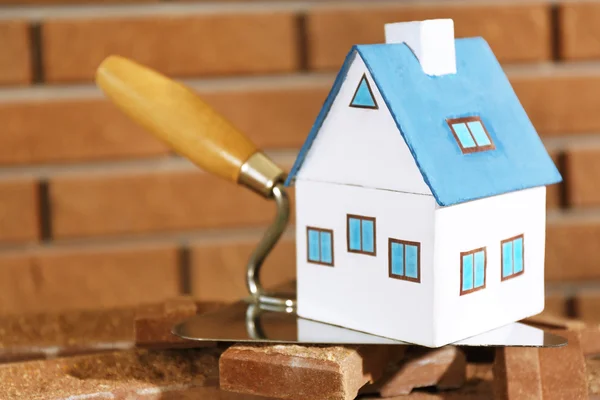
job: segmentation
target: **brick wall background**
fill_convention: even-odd
[[[325,1],[207,1],[98,0],[92,5],[76,0],[0,0],[0,313],[12,313],[123,306],[163,299],[184,292],[206,300],[232,300],[245,294],[243,275],[246,259],[272,217],[273,205],[246,191],[210,177],[175,155],[124,117],[104,99],[92,82],[95,69],[104,57],[114,53],[130,57],[190,84],[282,165],[289,167],[309,130],[346,52],[353,43],[383,42],[384,22],[444,17],[454,18],[457,37],[480,35],[486,39],[503,65],[530,117],[565,177],[565,184],[548,190],[547,266],[548,308],[567,314],[596,320],[600,313],[600,189],[600,2],[564,1]],[[294,237],[290,231],[264,269],[269,284],[294,276]]]

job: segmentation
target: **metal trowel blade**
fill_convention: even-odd
[[[305,344],[384,344],[407,345],[412,343],[391,339],[311,320],[302,318],[290,310],[279,310],[275,311],[262,308],[254,303],[240,301],[219,310],[195,316],[174,327],[173,333],[181,338],[197,341]],[[546,332],[541,329],[520,323],[513,323],[453,344],[460,346],[491,346],[560,347],[567,343],[566,339]]]

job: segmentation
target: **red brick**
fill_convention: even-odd
[[[0,313],[19,313],[132,306],[137,304],[163,300],[177,295],[179,290],[178,249],[174,246],[165,245],[149,247],[139,245],[135,247],[87,249],[83,248],[67,247],[23,253],[0,255]]]
[[[62,82],[91,80],[97,67],[107,55],[116,54],[131,58],[169,75],[179,76],[219,75],[253,73],[287,72],[297,69],[299,64],[298,39],[296,29],[296,17],[293,13],[281,12],[276,13],[216,14],[180,16],[161,16],[48,20],[42,24],[42,37],[45,77],[50,82]]]
[[[308,82],[300,86],[283,84],[272,89],[239,90],[228,92],[202,92],[203,98],[237,127],[248,135],[259,148],[299,148],[304,142],[320,110],[333,82],[333,77],[330,81]]]
[[[245,278],[246,263],[259,240],[258,236],[253,242],[209,243],[192,247],[192,265],[191,276],[192,289],[194,297],[206,301],[221,301],[228,302],[238,300],[248,295]],[[266,260],[261,272],[261,281],[267,289],[275,286],[295,279],[295,268],[296,262],[294,241],[290,239],[283,239],[276,247],[274,251]]]
[[[31,82],[32,78],[32,73],[30,43],[30,36],[28,23],[24,21],[0,21],[0,85],[7,84],[26,84]]]
[[[593,147],[587,146],[568,149],[565,160],[567,173],[566,180],[568,183],[568,189],[567,198],[569,205],[577,207],[595,206],[600,205],[600,187],[594,183],[600,181],[600,147],[597,146]]]
[[[597,111],[600,106],[600,99],[597,95],[600,90],[600,71],[590,70],[586,72],[570,72],[566,71],[540,75],[509,75],[512,84],[520,100],[537,130],[543,137],[554,137],[569,134],[594,132],[600,129],[600,115]]]
[[[196,170],[167,171],[132,172],[125,174],[114,173],[66,176],[52,180],[50,186],[53,231],[54,237],[59,238],[152,232],[160,232],[208,228],[263,226],[272,221],[275,204],[246,189]]]
[[[67,100],[27,101],[0,104],[0,120],[4,121],[4,134],[0,136],[0,164],[45,163],[58,163],[107,159],[156,156],[168,153],[168,149],[148,132],[137,126],[106,100],[76,98]],[[283,84],[274,88],[260,88],[245,90],[205,91],[200,95],[234,124],[261,148],[297,148],[302,145],[325,97],[327,86],[320,83],[309,83],[303,86]]]
[[[39,240],[39,224],[38,197],[38,190],[36,180],[26,178],[18,179],[4,180],[0,181],[0,243],[32,242]]]
[[[561,58],[571,60],[577,60],[596,59],[600,57],[600,27],[597,22],[600,18],[600,4],[588,1],[570,1],[559,3],[559,28],[560,36],[558,40],[560,45],[560,54]]]
[[[578,292],[575,300],[576,302],[576,307],[577,317],[589,323],[600,324],[600,291],[589,289],[591,290],[582,290]]]
[[[551,26],[549,5],[541,2],[521,4],[514,2],[510,4],[450,4],[441,2],[423,5],[419,4],[368,6],[364,4],[344,7],[316,8],[309,12],[307,20],[307,30],[310,67],[314,69],[337,69],[353,44],[384,43],[384,23],[441,18],[453,18],[457,37],[483,36],[488,42],[499,59],[503,62],[530,62],[550,59],[551,53]]]
[[[566,316],[567,310],[567,298],[564,294],[560,293],[546,293],[545,302],[545,307],[543,313],[546,315],[551,315],[555,316],[562,317]]]
[[[10,103],[0,103],[0,120],[4,121],[3,133],[0,137],[0,164],[6,164],[62,162],[114,158],[148,156],[164,154],[168,152],[167,148],[132,122],[105,100],[75,99],[77,100],[57,100]]]
[[[549,223],[547,227],[546,242],[546,261],[545,266],[546,280],[559,282],[570,281],[586,281],[596,279],[600,276],[598,265],[600,261],[600,255],[598,251],[598,244],[600,240],[600,223],[592,221],[578,220],[563,220]]]

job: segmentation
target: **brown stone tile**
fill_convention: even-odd
[[[516,400],[523,399],[542,399],[542,388],[540,372],[539,351],[537,348],[529,348],[505,347],[496,349],[496,358],[494,364],[494,385],[495,395],[494,399],[512,399]]]
[[[384,43],[384,23],[441,18],[453,18],[456,37],[483,36],[488,42],[498,58],[503,62],[530,62],[550,59],[551,53],[550,37],[551,33],[550,9],[548,4],[540,2],[535,3],[485,4],[462,3],[458,4],[441,3],[429,4],[404,4],[369,6],[363,4],[343,7],[337,6],[317,8],[310,11],[307,18],[307,32],[309,65],[312,69],[331,70],[339,67],[353,44]]]
[[[568,189],[567,197],[569,205],[576,207],[596,206],[600,205],[600,188],[591,182],[598,182],[600,179],[600,147],[586,147],[569,148],[566,154],[565,160],[567,175],[565,177],[568,183]]]
[[[579,340],[579,334],[575,331],[558,330],[551,332],[567,338],[569,342],[568,345],[558,348],[539,348],[539,354],[540,368],[542,387],[542,392],[544,400],[563,399],[588,399],[586,366]]]
[[[236,345],[229,348],[222,355],[219,362],[220,387],[225,390],[241,393],[291,399],[313,399],[320,398],[353,400],[362,386],[379,378],[388,362],[398,356],[395,352],[401,347],[395,349],[388,346],[338,346],[330,347],[322,346],[316,347],[291,345],[249,346]],[[258,375],[262,379],[255,379]]]
[[[588,1],[567,1],[559,3],[559,30],[560,36],[558,39],[560,46],[560,58],[570,60],[582,60],[600,58],[600,28],[597,23],[600,18],[600,4]]]
[[[50,185],[50,196],[52,203],[53,235],[57,238],[172,231],[207,228],[262,226],[272,221],[275,204],[246,189],[196,170],[174,171],[160,171],[148,170],[143,172],[99,174],[95,176],[85,175],[66,176],[53,179]]]
[[[131,17],[46,20],[42,25],[42,49],[45,77],[50,82],[62,82],[91,80],[97,67],[107,55],[116,54],[130,58],[172,76],[190,76],[285,72],[296,70],[299,65],[298,45],[295,14],[288,12],[254,12],[239,14],[209,14],[178,16],[143,16]]]
[[[414,391],[408,395],[404,395],[387,398],[387,400],[468,400],[491,399],[493,398],[492,382],[493,378],[492,371],[492,365],[487,363],[469,363],[466,368],[467,372],[467,378],[465,383],[460,389],[432,392],[434,391]],[[382,399],[380,395],[374,396],[362,396],[358,399],[365,400],[371,400]]]
[[[245,241],[241,242],[213,243],[191,246],[191,255],[192,259],[191,276],[192,293],[196,298],[206,301],[218,301],[229,302],[238,300],[248,295],[245,278],[246,264],[259,239],[252,242]],[[266,260],[261,272],[261,281],[266,288],[271,288],[275,286],[295,279],[295,267],[296,263],[295,250],[295,243],[293,239],[285,238],[276,245],[275,249]]]
[[[596,400],[600,394],[600,358],[596,357],[586,357],[586,368],[588,375],[588,391],[590,395],[590,400]]]
[[[68,247],[25,253],[0,255],[0,314],[34,312],[56,311],[74,309],[90,309],[131,306],[177,296],[179,291],[178,248],[170,245],[156,245],[150,246],[138,245],[129,247],[86,248]]]
[[[40,235],[39,228],[40,224],[39,219],[38,188],[37,183],[34,179],[24,178],[0,180],[0,243],[33,242],[37,241]]]
[[[377,392],[383,397],[387,398],[396,396],[407,395],[415,389],[433,386],[441,390],[458,389],[466,382],[466,356],[459,348],[452,346],[447,346],[439,349],[421,351],[416,354],[409,355],[399,363],[393,366],[385,373],[383,378],[379,380],[374,384],[372,389],[364,389]]]
[[[219,351],[215,349],[158,351],[135,350],[42,361],[25,362],[0,366],[0,392],[9,399],[25,399],[34,400],[50,398],[60,400],[79,398],[113,398],[117,399],[132,398],[152,398],[157,399],[170,392],[204,387],[216,389],[218,378],[218,361]]]
[[[171,333],[173,327],[177,324],[197,314],[214,310],[223,305],[220,303],[204,303],[198,304],[192,297],[183,296],[176,298],[170,299],[161,304],[149,307],[142,307],[136,312],[134,323],[134,333],[136,346],[141,347],[164,348],[170,348],[182,346],[193,347],[204,347],[196,342],[182,339],[176,336]]]
[[[75,99],[28,100],[0,103],[0,120],[4,121],[3,133],[0,137],[0,164],[55,163],[157,156],[169,153],[168,148],[146,131],[136,125],[105,99]],[[248,90],[204,91],[199,95],[228,119],[243,132],[260,148],[299,148],[304,141],[326,95],[327,85],[319,84],[308,84],[302,87],[282,85],[276,88],[259,88]]]
[[[595,325],[588,326],[579,331],[580,344],[584,355],[589,356],[596,356],[600,355],[600,325],[594,324]]]
[[[546,280],[554,282],[577,281],[584,281],[598,278],[600,274],[598,267],[600,256],[597,250],[597,245],[600,240],[600,224],[592,220],[588,221],[579,220],[573,221],[559,220],[550,222],[547,226],[546,235],[546,260],[545,264]]]
[[[29,24],[25,21],[18,21],[0,21],[0,49],[3,49],[0,53],[0,85],[9,84],[29,84],[32,80],[32,72],[30,44],[30,31]]]

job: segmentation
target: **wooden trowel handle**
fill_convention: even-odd
[[[177,152],[186,157],[206,171],[233,182],[239,182],[242,167],[257,151],[256,147],[242,134],[201,99],[190,89],[150,69],[125,58],[117,56],[110,56],[104,60],[97,70],[96,77],[97,84],[115,105],[133,120],[148,130]]]

